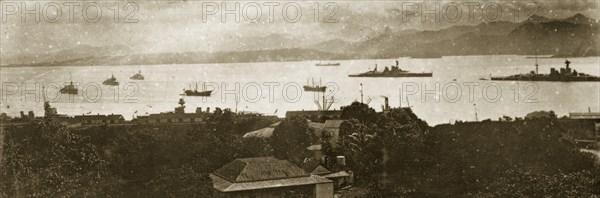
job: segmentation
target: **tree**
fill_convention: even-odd
[[[282,159],[286,159],[298,165],[302,163],[307,153],[306,148],[310,146],[315,142],[317,142],[317,138],[312,128],[308,126],[308,121],[302,117],[294,116],[295,117],[287,118],[280,123],[274,130],[271,139],[271,145],[275,156]]]
[[[363,177],[365,178],[369,176],[375,176],[379,173],[381,173],[379,169],[382,161],[382,144],[380,144],[380,140],[370,128],[354,119],[342,123],[340,127],[340,152],[348,158],[348,164],[352,170],[356,173],[357,178]]]
[[[0,192],[3,197],[18,197],[22,196],[43,197],[76,197],[99,196],[114,188],[117,178],[109,173],[107,163],[91,140],[90,137],[57,125],[51,122],[34,123],[17,130],[6,131],[4,150],[2,162],[2,170],[0,170]]]
[[[354,102],[349,106],[343,107],[341,117],[343,119],[355,119],[363,123],[375,123],[379,116],[378,115],[375,111],[375,110],[371,108],[366,104],[358,102]]]

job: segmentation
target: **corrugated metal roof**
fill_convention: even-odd
[[[328,178],[346,177],[351,176],[345,171],[340,171],[338,172],[325,175],[323,175],[323,177]]]
[[[339,128],[340,126],[345,120],[326,120],[324,126],[325,124],[324,128]]]
[[[311,174],[318,175],[328,174],[332,173],[331,171],[321,165],[319,165],[315,167],[311,172]]]
[[[273,188],[295,186],[308,185],[324,183],[331,183],[332,181],[323,177],[315,175],[311,175],[304,177],[289,178],[270,180],[247,182],[238,182],[234,183],[227,180],[219,176],[214,174],[210,174],[210,176],[213,181],[213,188],[214,188],[222,192],[230,192],[252,190],[264,189]]]
[[[277,122],[267,127],[253,131],[247,133],[242,137],[246,138],[253,137],[263,138],[267,138],[271,137],[276,126],[277,126],[281,123]],[[310,128],[313,128],[316,136],[320,137],[325,125],[324,123],[312,122],[308,122]]]
[[[280,160],[273,157],[256,157],[254,158],[247,158],[237,159],[216,170],[214,174],[232,182],[246,182],[278,179],[300,177],[304,177],[310,175],[287,160]]]
[[[246,138],[253,137],[264,138],[268,138],[272,136],[274,129],[274,127],[268,127],[260,129],[250,132],[247,133],[242,137]]]

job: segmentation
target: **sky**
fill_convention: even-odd
[[[122,2],[90,1],[2,1],[0,9],[0,48],[2,57],[8,57],[24,54],[40,54],[75,48],[79,46],[127,46],[137,53],[154,53],[171,52],[218,51],[220,44],[231,40],[267,36],[271,34],[280,34],[295,38],[303,38],[305,42],[317,42],[332,39],[341,39],[349,41],[365,40],[385,31],[422,30],[433,30],[456,25],[474,25],[489,21],[506,21],[519,22],[534,14],[554,18],[564,18],[580,13],[598,20],[598,0],[552,1],[409,1],[224,1],[140,1]]]

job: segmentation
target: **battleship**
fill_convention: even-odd
[[[130,77],[131,80],[144,80],[144,77],[141,73],[141,71],[137,71],[139,72]]]
[[[419,73],[414,73],[400,69],[399,67],[399,63],[396,59],[396,66],[391,66],[391,70],[387,67],[382,71],[377,71],[377,65],[376,63],[374,70],[363,73],[357,74],[350,74],[349,77],[432,77],[432,73],[425,73],[427,72]]]
[[[72,79],[71,72],[70,74],[71,78],[70,79],[70,84],[66,85],[62,88],[60,89],[60,93],[67,94],[78,94],[78,90],[74,85]]]
[[[119,83],[115,77],[113,76],[115,75],[111,75],[111,78],[108,79],[103,82],[104,85],[116,86],[120,84]]]
[[[594,76],[588,74],[582,73],[576,72],[578,71],[570,69],[570,61],[566,60],[565,62],[566,66],[565,68],[560,68],[560,70],[556,70],[555,68],[551,68],[550,74],[539,74],[538,69],[539,65],[537,64],[537,60],[536,58],[535,71],[525,74],[518,74],[509,76],[491,77],[491,80],[500,81],[555,81],[560,82],[593,81],[600,81],[600,77]]]
[[[304,90],[304,91],[311,92],[325,92],[327,87],[325,86],[320,86],[322,85],[321,80],[318,85],[315,85],[314,78],[312,81],[312,85],[309,84],[307,79],[307,85],[303,86]]]
[[[184,92],[185,93],[180,95],[189,96],[197,96],[206,97],[211,96],[212,90],[205,90],[205,88],[203,85],[203,91],[198,91],[198,87],[196,82],[195,89],[192,90],[190,84],[190,89],[186,90],[187,89],[183,89]]]

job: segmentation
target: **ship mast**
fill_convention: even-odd
[[[478,116],[477,107],[476,103],[472,104],[474,105],[475,115],[475,121],[478,122]]]
[[[539,65],[538,64],[537,54],[536,52],[535,58],[535,62],[536,72],[534,73],[539,74],[538,69]]]
[[[363,103],[363,85],[364,84],[360,83],[360,91],[359,89],[361,96],[361,103]]]

